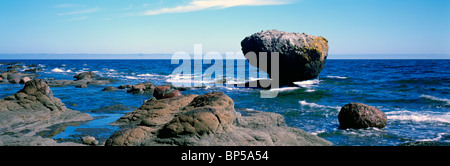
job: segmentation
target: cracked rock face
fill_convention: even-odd
[[[106,142],[105,146],[118,146],[155,145],[159,146],[164,145],[197,145],[201,146],[234,145],[242,146],[257,145],[331,145],[331,143],[316,136],[307,133],[300,129],[285,126],[284,119],[280,114],[265,112],[246,110],[241,110],[237,112],[234,107],[234,101],[222,92],[216,92],[199,95],[183,95],[164,99],[148,101],[138,109],[125,115],[113,124],[122,126],[125,128],[113,134]]]
[[[272,69],[272,65],[270,62],[272,52],[279,52],[279,73],[273,73],[279,75],[280,85],[286,85],[296,81],[301,81],[316,78],[324,67],[326,59],[328,55],[328,40],[323,37],[319,36],[308,35],[304,33],[293,33],[274,30],[269,30],[256,33],[243,39],[241,43],[242,50],[245,56],[250,52],[256,52],[256,60],[247,56],[246,57],[251,65],[258,67],[258,62],[260,60],[261,56],[260,52],[267,52],[268,62],[268,69],[259,67],[262,70],[268,73],[270,78],[274,78],[271,73]]]

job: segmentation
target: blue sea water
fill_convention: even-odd
[[[282,87],[277,90],[278,96],[274,98],[260,98],[260,89],[228,87],[216,87],[212,84],[182,92],[184,94],[200,94],[219,91],[223,92],[232,98],[235,103],[235,108],[256,110],[279,113],[285,117],[288,126],[299,128],[330,141],[335,145],[366,145],[373,146],[398,145],[403,143],[415,141],[431,141],[450,142],[450,60],[327,60],[325,67],[317,79],[295,82],[300,87]],[[171,64],[171,60],[0,60],[0,62],[22,62],[22,71],[29,69],[29,65],[34,64],[43,69],[37,73],[39,78],[72,79],[75,74],[87,71],[93,71],[99,76],[117,79],[118,81],[109,85],[93,86],[86,88],[76,88],[72,86],[51,88],[55,97],[59,97],[68,108],[91,114],[96,119],[87,123],[76,126],[67,127],[64,132],[60,133],[52,138],[77,138],[81,135],[92,135],[103,141],[120,128],[109,124],[140,105],[151,96],[127,94],[125,90],[108,92],[100,91],[107,86],[117,86],[127,84],[135,84],[148,81],[160,85],[168,83],[180,83],[180,78],[193,78],[204,76],[196,74],[176,75],[171,73],[181,64]],[[374,106],[385,112],[388,118],[388,125],[382,129],[375,128],[361,129],[339,129],[339,124],[337,116],[341,107],[351,102],[359,102]],[[20,84],[0,84],[0,97],[2,98],[15,93],[24,86]],[[102,107],[120,104],[132,108],[111,113],[92,113],[91,111]],[[246,72],[255,68],[245,63]],[[7,64],[0,64],[0,69],[6,71]],[[212,65],[202,65],[203,72]],[[252,80],[257,79],[246,74],[245,78]],[[224,61],[224,73],[229,65]],[[227,78],[230,83],[240,81]],[[201,61],[196,60],[193,64]]]

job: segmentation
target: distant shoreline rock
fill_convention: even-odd
[[[32,79],[37,77],[37,75],[36,74],[22,73],[18,72],[16,69],[13,69],[0,73],[0,83],[6,84],[5,83],[19,84],[24,84]]]
[[[80,73],[74,76],[74,78],[77,80],[59,80],[49,79],[45,80],[50,87],[57,87],[74,86],[82,88],[88,87],[86,86],[90,85],[104,85],[113,83],[114,81],[113,79],[103,78],[100,77],[96,75],[91,71],[87,72]]]
[[[259,32],[245,38],[241,41],[241,45],[244,55],[250,52],[256,52],[256,61],[255,61],[247,56],[246,58],[252,66],[258,67],[257,65],[260,58],[260,52],[267,52],[268,62],[267,69],[259,68],[267,73],[268,73],[270,78],[273,78],[271,71],[272,71],[271,56],[271,52],[279,52],[279,74],[278,72],[280,86],[285,85],[292,85],[293,82],[307,80],[316,78],[324,67],[326,59],[328,55],[328,40],[323,37],[319,36],[308,35],[304,33],[292,33],[274,30],[268,30]]]
[[[181,92],[179,91],[185,91],[190,89],[192,88],[186,87],[177,87],[171,84],[165,84],[158,87],[163,88],[161,87],[166,87],[164,92],[160,90],[157,90],[156,94],[154,94],[156,89],[158,86],[157,86],[151,82],[146,82],[142,83],[139,83],[135,85],[121,85],[116,88],[119,89],[126,89],[127,91],[127,93],[136,94],[140,94],[153,95],[157,98],[163,98],[164,95],[166,91],[167,92],[169,97],[170,95],[175,96],[181,95]],[[173,94],[169,94],[171,92],[172,92],[175,91]],[[162,95],[163,95],[163,96],[159,96]]]
[[[158,146],[167,145],[213,146],[227,145],[238,146],[260,145],[267,146],[289,145],[294,146],[302,145],[303,146],[330,146],[330,142],[297,128],[292,128],[285,125],[284,118],[279,114],[266,112],[247,110],[240,110],[238,113],[234,108],[234,101],[222,92],[215,92],[202,95],[184,95],[171,98],[156,100],[149,100],[136,110],[125,115],[112,124],[124,127],[125,128],[113,134],[105,143],[106,146],[147,146],[154,145]]]

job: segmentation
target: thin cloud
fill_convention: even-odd
[[[58,15],[62,16],[63,15],[68,15],[83,14],[96,12],[100,10],[101,9],[97,7],[95,8],[88,9],[82,10],[74,11],[62,13],[58,13]]]
[[[188,4],[183,6],[179,6],[171,8],[163,8],[156,10],[149,10],[144,13],[144,15],[156,15],[170,13],[180,13],[198,11],[213,8],[221,9],[238,6],[253,6],[274,5],[282,5],[291,3],[291,2],[284,0],[193,0]]]
[[[126,8],[121,9],[119,10],[124,11],[129,10],[133,8],[133,5],[132,4],[128,4],[130,5]]]
[[[72,21],[76,21],[85,20],[89,18],[86,16],[81,16],[83,17],[78,17],[67,20],[70,22]]]
[[[55,5],[52,7],[59,8],[70,8],[83,6],[79,4],[57,4],[59,5]]]

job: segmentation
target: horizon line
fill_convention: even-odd
[[[165,53],[159,53],[145,54],[141,53],[125,54],[102,54],[80,53],[23,53],[10,54],[6,53],[0,53],[0,60],[34,60],[32,59],[41,60],[78,60],[76,59],[85,60],[89,59],[98,60],[110,60],[116,59],[120,60],[133,59],[170,59],[173,54]],[[327,59],[389,59],[450,59],[450,54],[328,54]],[[241,56],[235,57],[235,59],[246,59],[242,54]],[[86,57],[86,55],[97,55],[97,57]],[[69,57],[62,57],[59,55],[66,55]],[[195,54],[189,53],[190,56]],[[222,54],[220,55],[226,56],[226,54]],[[204,59],[211,59],[209,58],[201,58]],[[82,56],[80,57],[73,57],[75,56]],[[193,59],[199,59],[197,58],[190,58]],[[38,57],[42,55],[44,57]],[[119,56],[125,56],[123,57],[117,57]],[[2,57],[2,55],[5,56],[7,57]]]

